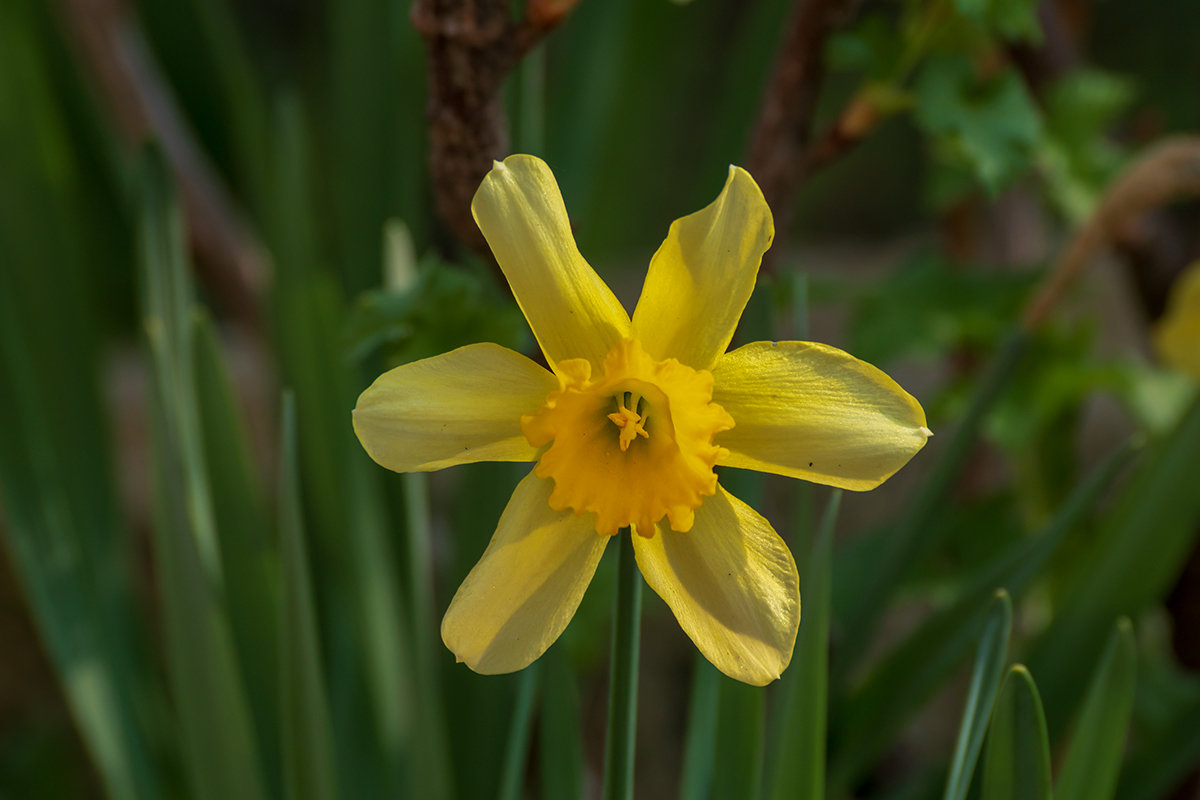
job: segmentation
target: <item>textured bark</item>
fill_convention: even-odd
[[[766,200],[774,213],[778,239],[784,240],[795,195],[807,172],[809,146],[813,138],[813,119],[824,75],[823,58],[824,44],[828,36],[855,8],[855,0],[799,0],[787,27],[759,115],[747,161],[748,168],[762,189]],[[823,151],[830,155],[846,149],[833,140],[838,134],[831,134],[831,140],[823,143]]]
[[[508,155],[509,137],[501,96],[503,80],[519,61],[547,32],[558,25],[574,6],[575,1],[530,0],[523,19],[511,21],[508,0],[417,0],[412,7],[412,22],[426,41],[429,95],[427,111],[430,139],[429,163],[438,215],[458,240],[486,257],[489,251],[470,213],[471,199],[493,162]]]

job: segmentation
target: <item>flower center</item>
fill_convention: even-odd
[[[640,535],[653,536],[655,524],[666,517],[672,529],[685,533],[692,527],[695,509],[717,489],[713,466],[726,452],[712,443],[714,434],[734,427],[734,420],[720,406],[711,402],[713,381],[710,372],[692,369],[673,359],[653,361],[636,340],[626,339],[613,348],[604,361],[604,374],[593,381],[587,359],[572,359],[558,362],[560,389],[550,393],[538,412],[522,417],[522,432],[533,447],[544,448],[535,471],[539,477],[553,479],[556,484],[549,501],[553,509],[596,514],[595,527],[599,534],[615,534],[623,527],[633,527]]]
[[[645,423],[642,416],[626,407],[626,397],[633,397],[628,403],[636,409],[641,403],[642,397],[630,393],[622,393],[617,399],[618,411],[607,415],[608,419],[621,429],[619,440],[620,448],[623,452],[628,450],[630,443],[638,436],[649,439],[649,435],[644,427]]]

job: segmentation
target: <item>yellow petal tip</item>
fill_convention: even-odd
[[[501,161],[497,160],[493,160],[493,170],[508,170],[507,166]]]
[[[934,436],[934,433],[928,427],[922,426],[918,430],[928,438]]]

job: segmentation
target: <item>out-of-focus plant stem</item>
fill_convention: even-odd
[[[1200,137],[1178,136],[1162,140],[1130,165],[1107,189],[1096,209],[1083,227],[1078,230],[1056,262],[1049,275],[1027,307],[1021,320],[1025,330],[1033,330],[1041,325],[1068,289],[1094,259],[1102,247],[1111,242],[1122,224],[1135,217],[1185,194],[1200,195]]]
[[[613,627],[607,742],[605,760],[603,796],[605,800],[630,800],[633,796],[634,754],[635,748],[642,580],[634,556],[631,530],[618,533],[619,547],[616,600]]]

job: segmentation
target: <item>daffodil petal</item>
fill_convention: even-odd
[[[795,562],[785,543],[764,518],[718,485],[716,494],[696,509],[694,526],[686,533],[675,532],[666,524],[657,524],[654,537],[633,536],[636,558],[645,580],[671,609],[683,629],[709,661],[727,676],[760,687],[778,678],[791,660],[800,618],[799,579]]]
[[[853,490],[868,490],[884,482],[921,449],[931,434],[920,404],[882,371],[833,347],[806,342],[757,342],[728,353],[715,365],[713,400],[733,416],[735,428],[717,435],[714,442],[730,451],[717,464],[775,473]]]
[[[366,451],[380,465],[399,472],[435,470],[458,464],[482,461],[533,461],[537,453],[521,433],[520,416],[535,412],[559,383],[554,375],[524,356],[496,344],[473,344],[438,356],[406,364],[384,373],[360,396],[352,415],[355,432]]]
[[[770,246],[774,232],[772,216],[759,188],[747,171],[731,165],[725,186],[714,202],[702,210],[675,221],[651,261],[642,294],[632,318],[632,333],[655,359],[675,358],[694,369],[710,369],[729,345],[742,312],[752,292],[763,254]]]
[[[516,487],[486,551],[458,589],[443,619],[441,630],[445,645],[474,671],[484,674],[498,674],[520,670],[540,656],[560,635],[576,611],[610,537],[596,534],[590,517],[554,511],[547,505],[553,483],[530,474]]]
[[[1164,362],[1200,380],[1200,263],[1192,266],[1179,277],[1172,289],[1167,312],[1155,328],[1154,338],[1156,347]]]
[[[559,187],[546,163],[530,155],[515,155],[495,164],[478,189],[472,203],[472,213],[506,277],[519,304],[551,366],[568,358],[587,358],[597,373],[610,349],[629,334],[629,317],[618,300],[583,258],[576,245]]]

